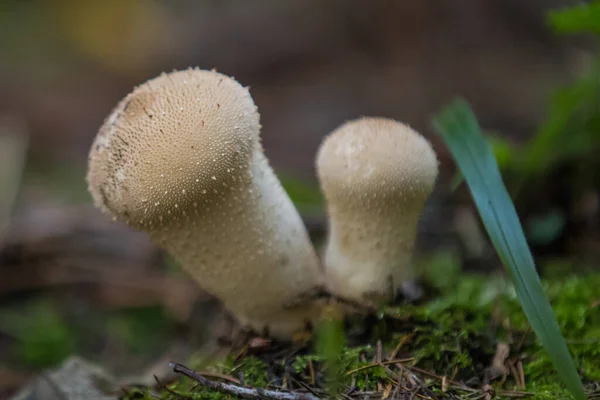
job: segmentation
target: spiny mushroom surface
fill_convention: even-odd
[[[301,298],[321,284],[321,267],[300,217],[265,158],[259,136],[260,127],[258,111],[248,90],[233,79],[213,71],[192,69],[160,75],[136,88],[120,102],[104,122],[92,146],[89,158],[88,185],[96,206],[120,221],[148,233],[151,239],[169,252],[202,287],[220,299],[242,324],[262,333],[266,328],[273,337],[288,338],[318,317],[320,305],[315,302],[301,302]]]
[[[416,237],[418,223],[425,201],[433,189],[438,174],[438,163],[435,153],[426,139],[408,126],[390,119],[380,118],[363,118],[345,123],[327,136],[321,145],[316,158],[317,175],[327,202],[329,229],[324,258],[325,272],[330,290],[336,295],[367,303],[388,302],[394,299],[400,287],[412,277],[411,255]]]

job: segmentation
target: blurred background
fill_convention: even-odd
[[[564,34],[578,31],[567,15],[550,22],[548,11],[576,3],[568,0],[423,0],[419,1],[365,0],[173,0],[168,2],[151,0],[5,0],[0,3],[0,397],[17,389],[33,374],[76,352],[120,375],[147,375],[176,354],[188,356],[224,323],[218,305],[194,285],[145,235],[115,224],[92,207],[85,181],[87,154],[94,136],[113,106],[136,85],[165,71],[196,66],[220,71],[249,86],[261,113],[263,144],[268,158],[304,217],[313,239],[319,244],[327,228],[313,166],[315,153],[323,136],[346,120],[365,115],[394,118],[412,125],[432,141],[441,163],[440,181],[422,216],[417,264],[433,261],[456,263],[467,269],[486,272],[499,268],[464,185],[458,185],[455,166],[446,148],[430,127],[430,117],[455,96],[467,98],[488,133],[543,275],[557,268],[575,271],[597,267],[600,259],[600,147],[600,76],[593,37]],[[600,32],[597,19],[589,30]]]

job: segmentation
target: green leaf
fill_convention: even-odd
[[[506,190],[490,145],[484,138],[477,121],[469,105],[460,98],[448,106],[433,118],[433,127],[443,137],[466,180],[490,238],[501,260],[508,270],[523,310],[539,340],[548,353],[560,377],[576,399],[586,399],[583,387],[549,301],[543,289],[529,248],[514,206]]]
[[[600,140],[597,133],[600,126],[600,120],[598,112],[600,105],[600,58],[595,58],[591,64],[589,71],[570,84],[555,91],[551,97],[548,112],[548,116],[524,151],[525,156],[522,167],[526,173],[543,174],[559,162],[567,160],[579,159],[595,152],[600,146]]]
[[[507,139],[502,137],[496,133],[489,133],[485,136],[487,136],[494,155],[500,170],[503,170],[507,168],[513,163],[515,162],[514,158],[518,153],[518,149],[514,148],[511,144]]]
[[[584,3],[571,7],[556,11],[552,11],[548,13],[548,19],[551,26],[556,32],[563,33],[583,33],[590,32],[596,34],[600,34],[600,1],[597,0],[590,3]]]
[[[500,169],[503,170],[507,168],[515,162],[515,154],[518,153],[518,149],[514,148],[506,139],[501,137],[498,133],[492,132],[488,132],[487,135],[490,141],[491,147]],[[464,182],[464,177],[460,171],[457,171],[451,181],[451,190],[454,191]]]

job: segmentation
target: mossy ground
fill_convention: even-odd
[[[209,369],[245,386],[302,391],[311,390],[317,397],[348,398],[426,398],[482,399],[503,398],[563,399],[570,398],[554,371],[553,366],[531,331],[510,284],[501,276],[460,274],[444,256],[428,261],[426,277],[428,298],[416,304],[407,304],[384,310],[377,316],[355,318],[342,324],[333,320],[325,321],[315,332],[313,343],[302,347],[274,345],[260,351],[247,351],[237,357],[232,356],[222,364],[213,366]],[[600,398],[600,272],[569,275],[559,274],[543,282],[590,398]],[[162,389],[133,389],[124,399],[210,399],[235,398],[228,394],[216,393],[198,386],[191,379],[184,377]]]

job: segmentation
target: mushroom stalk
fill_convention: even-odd
[[[324,139],[318,153],[316,163],[319,180],[327,202],[329,222],[329,233],[324,255],[325,273],[330,290],[336,295],[369,304],[392,301],[403,284],[412,278],[411,255],[415,242],[418,222],[425,202],[432,190],[438,173],[437,157],[427,140],[409,127],[393,120],[381,118],[363,118],[343,124]]]
[[[259,114],[248,91],[231,78],[215,72],[195,69],[164,74],[138,87],[121,102],[103,124],[91,150],[88,177],[89,189],[98,207],[134,228],[146,231],[152,240],[169,252],[204,289],[219,298],[243,325],[279,338],[288,338],[319,316],[320,305],[313,301],[298,301],[322,284],[320,265],[300,216],[269,165],[260,142]]]

